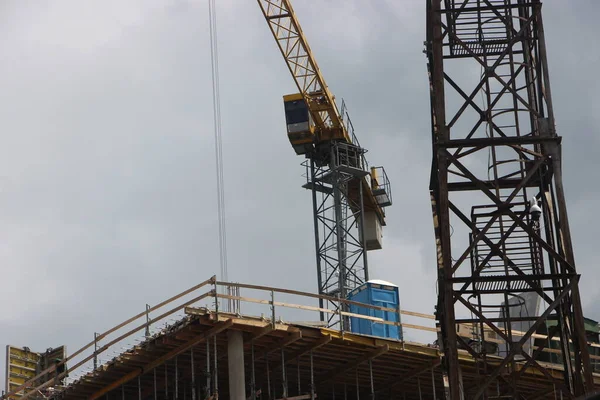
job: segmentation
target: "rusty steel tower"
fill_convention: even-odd
[[[436,316],[439,326],[439,343],[444,355],[444,380],[447,399],[522,398],[518,384],[526,371],[537,370],[547,381],[547,393],[563,394],[559,398],[569,398],[590,392],[593,384],[580,297],[562,179],[561,137],[556,133],[540,0],[427,0],[427,32],[426,49],[431,96],[433,156],[430,189],[437,251],[438,293]],[[468,351],[475,360],[473,367],[479,377],[474,385],[463,385],[458,360],[459,348]],[[564,366],[563,376],[552,375],[543,363],[548,357]]]

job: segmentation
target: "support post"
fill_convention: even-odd
[[[208,339],[206,342],[206,387],[205,398],[207,399],[210,397],[211,393],[211,378],[210,357],[210,342]]]
[[[369,358],[369,364],[370,384],[370,400],[374,400],[375,398],[375,394],[373,377],[372,362],[371,358],[370,360]]]
[[[274,298],[274,292],[272,289],[270,293],[271,297],[271,317],[272,321],[271,321],[273,329],[274,327],[275,329],[276,321],[276,316]]]
[[[98,361],[97,354],[98,347],[97,344],[98,333],[94,332],[94,348],[93,367],[95,371],[97,368]]]
[[[243,335],[241,331],[230,330],[227,332],[228,344],[228,367],[229,389],[229,395],[231,400],[246,400],[245,389],[244,353]]]
[[[434,369],[432,366],[431,370],[432,384],[433,396],[433,400],[436,400],[436,393],[435,382]]]
[[[338,306],[337,310],[339,314],[340,331],[343,333],[345,330],[345,319],[343,314],[342,313],[343,309],[340,293],[338,293],[337,296],[338,302]]]
[[[297,392],[300,397],[301,394],[301,386],[300,371],[299,358],[296,359],[297,371]]]
[[[146,305],[146,323],[145,332],[145,336],[147,339],[150,335],[150,322],[149,311],[151,307],[147,304]]]
[[[282,375],[283,396],[283,398],[287,398],[288,396],[288,385],[287,381],[285,363],[285,358],[284,349],[282,346],[281,351]]]
[[[178,356],[176,356],[175,359],[175,400],[178,400],[179,398],[179,385],[178,366]]]
[[[266,364],[267,381],[267,385],[268,399],[272,399],[271,392],[270,372],[269,365],[268,354],[266,352],[264,356]]]
[[[218,362],[217,355],[218,357],[217,350],[217,339],[216,334],[213,338],[214,352],[213,350],[214,362],[214,369],[213,373],[214,377],[214,394],[215,398],[218,398]]]
[[[314,378],[313,359],[313,353],[311,349],[310,354],[310,392],[311,400],[315,400],[315,393]]]
[[[356,387],[356,399],[359,400],[360,398],[360,390],[358,374],[358,367],[355,371]]]
[[[165,367],[165,396],[167,399],[169,395],[168,388],[168,367],[166,361],[164,365]]]
[[[194,359],[194,355],[193,346],[190,350],[191,366],[191,389],[192,387],[191,394],[192,400],[196,400],[196,383],[195,376]]]
[[[251,346],[251,398],[252,400],[256,400],[256,387],[255,366],[254,344],[252,341]]]
[[[214,298],[215,302],[215,316],[217,321],[218,321],[219,311],[219,305],[218,288],[216,278],[215,279],[213,283]]]

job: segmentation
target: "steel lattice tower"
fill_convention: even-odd
[[[590,392],[593,384],[578,285],[580,276],[576,272],[562,179],[561,138],[556,133],[541,12],[540,0],[427,0],[427,33],[426,48],[431,95],[433,156],[430,189],[437,250],[439,292],[436,314],[440,329],[439,344],[443,352],[447,398],[523,398],[521,376],[525,370],[536,369],[548,380],[547,393],[559,392],[566,398]],[[463,388],[458,360],[458,348],[467,350],[475,360],[474,366],[479,378],[474,386]],[[550,357],[564,366],[564,379],[555,379],[542,364],[550,342],[558,343]],[[548,334],[549,340],[538,340],[540,333]]]
[[[352,124],[343,103],[341,113],[346,128],[353,138],[353,144],[332,143],[326,152],[315,152],[305,163],[307,182],[303,187],[312,191],[316,262],[319,293],[334,298],[345,298],[351,290],[369,280],[367,253],[368,247],[362,229],[365,223],[365,212],[374,212],[372,208],[364,204],[364,178],[370,176],[368,164],[365,157],[366,150],[361,147],[354,133]],[[335,325],[338,320],[335,314],[326,315],[321,312],[321,319]],[[321,298],[320,307],[337,308],[336,302],[324,302]],[[378,173],[383,177],[382,182],[389,186],[384,169],[377,166]],[[385,187],[386,196],[389,196],[389,187]],[[382,203],[386,207],[391,201]]]

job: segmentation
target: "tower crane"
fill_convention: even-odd
[[[312,192],[318,290],[319,294],[334,297],[345,298],[351,290],[369,280],[367,251],[382,249],[382,226],[386,225],[385,208],[392,204],[390,183],[383,167],[369,167],[365,157],[366,150],[358,142],[344,101],[340,110],[336,105],[335,99],[323,77],[289,0],[257,0],[259,5],[299,91],[293,94],[284,95],[283,99],[288,138],[295,153],[305,157],[306,183],[302,186]],[[335,307],[334,303],[320,300],[320,307]],[[321,321],[326,319],[321,312]]]

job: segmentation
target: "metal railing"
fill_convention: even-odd
[[[377,178],[376,181],[371,180],[371,186],[372,190],[377,202],[380,206],[385,207],[392,205],[391,183],[383,166],[378,167],[371,167],[374,171]]]
[[[342,122],[351,140],[352,144],[362,149],[362,147],[357,137],[346,105],[344,99],[342,99],[342,102],[340,114],[342,119]],[[363,149],[365,151],[361,155],[362,159],[362,163],[366,171],[370,168],[367,160],[364,154],[365,154],[367,150]]]

